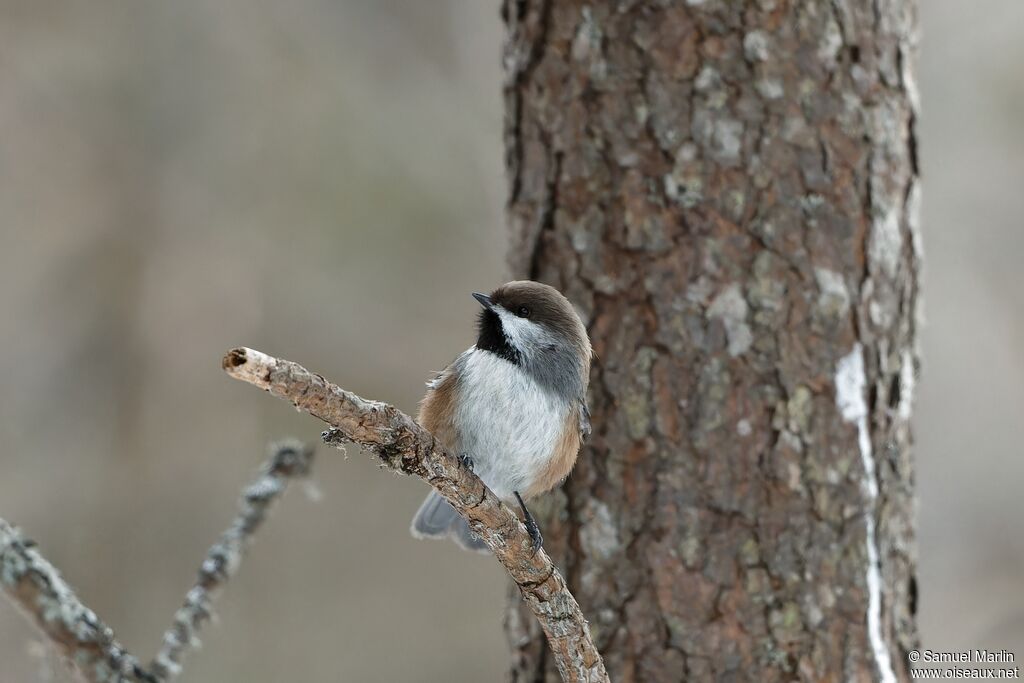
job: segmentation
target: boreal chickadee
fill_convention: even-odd
[[[536,551],[543,539],[523,500],[547,492],[566,478],[574,465],[581,442],[591,432],[586,397],[592,353],[586,330],[574,307],[557,289],[533,281],[512,281],[487,294],[472,294],[483,307],[479,317],[477,342],[428,383],[428,390],[421,403],[417,421],[454,453],[465,459],[488,487],[505,502],[519,501]],[[451,538],[463,548],[487,552],[488,548],[438,492],[431,492],[415,515],[410,532],[417,538]]]

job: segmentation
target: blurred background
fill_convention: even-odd
[[[472,342],[473,290],[486,290],[506,279],[499,3],[460,1],[294,0],[288,3],[191,0],[173,2],[0,0],[0,515],[23,528],[129,647],[144,659],[152,655],[203,554],[233,515],[238,492],[264,458],[267,441],[292,434],[316,442],[322,424],[222,375],[220,357],[231,346],[246,345],[298,361],[355,391],[414,411],[426,378]],[[923,46],[920,70],[927,325],[922,336],[924,368],[916,409],[922,641],[933,650],[1024,646],[1024,456],[1024,281],[1019,264],[1024,245],[1024,3],[1014,0],[920,2]],[[322,449],[316,469],[320,503],[294,490],[283,502],[219,603],[219,621],[205,630],[203,650],[189,658],[184,681],[479,681],[502,679],[507,659],[501,626],[506,577],[495,561],[407,537],[408,522],[427,488],[420,482],[380,472],[369,458]],[[68,680],[12,605],[0,600],[0,680]]]

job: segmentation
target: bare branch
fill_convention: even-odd
[[[0,584],[7,595],[28,616],[34,621],[43,633],[78,670],[88,680],[97,683],[152,680],[120,643],[115,638],[112,629],[102,622],[91,609],[83,605],[59,573],[35,548],[35,542],[25,538],[17,528],[0,519]]]
[[[222,366],[229,375],[264,389],[331,425],[323,437],[328,444],[337,445],[342,441],[350,441],[376,452],[384,465],[394,470],[423,478],[449,501],[490,548],[518,586],[524,599],[538,619],[545,633],[563,680],[569,682],[600,682],[610,680],[577,602],[568,589],[564,580],[543,550],[534,554],[528,533],[513,512],[484,485],[482,481],[411,418],[390,405],[365,399],[341,389],[295,363],[275,358],[251,349],[239,348],[227,353]]]
[[[308,475],[313,453],[313,448],[294,441],[286,441],[271,447],[271,456],[261,469],[259,476],[244,490],[239,512],[232,524],[209,550],[200,568],[198,579],[175,614],[171,628],[165,633],[161,650],[147,671],[115,638],[112,630],[82,603],[56,570],[15,527],[0,519],[0,585],[5,593],[33,619],[45,635],[76,668],[85,679],[93,683],[158,683],[169,680],[180,673],[182,660],[188,649],[198,644],[197,631],[212,615],[212,600],[225,583],[237,570],[245,549],[266,518],[271,505],[284,491],[290,478]]]
[[[270,458],[264,465],[257,479],[244,490],[238,514],[232,524],[209,550],[199,570],[196,582],[175,614],[172,626],[165,632],[162,648],[149,668],[158,680],[169,680],[180,673],[182,660],[188,648],[198,646],[197,632],[212,615],[212,601],[224,584],[237,570],[246,547],[265,520],[272,504],[285,490],[290,478],[308,475],[313,455],[313,448],[296,441],[287,441],[272,446]]]

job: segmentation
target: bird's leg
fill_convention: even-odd
[[[518,491],[513,491],[514,494],[524,514],[524,521],[532,542],[534,555],[541,547],[543,542],[543,538],[535,519],[527,508],[524,501]]]
[[[474,461],[467,453],[463,453],[458,456],[459,462],[464,466],[471,472],[474,470]]]

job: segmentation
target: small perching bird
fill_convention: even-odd
[[[464,459],[491,490],[505,502],[518,501],[536,551],[543,544],[540,531],[523,501],[548,491],[565,479],[574,466],[581,442],[591,432],[586,397],[592,352],[586,329],[571,303],[556,289],[533,281],[512,281],[487,294],[472,294],[483,307],[479,317],[477,342],[428,383],[428,391],[421,403],[418,422],[454,453]],[[417,538],[453,538],[461,547],[487,552],[482,540],[437,492],[431,492],[415,515],[410,532]]]

